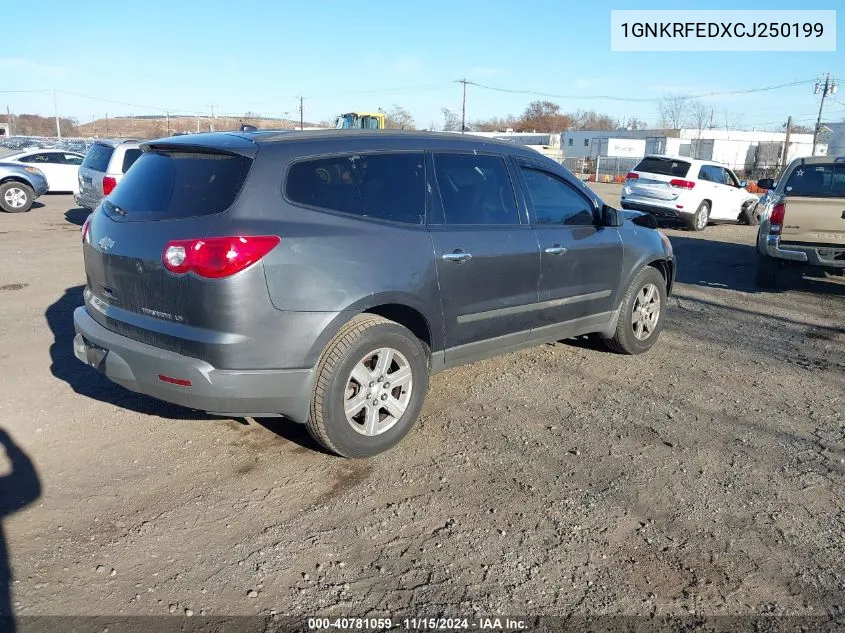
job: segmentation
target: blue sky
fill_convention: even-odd
[[[38,23],[15,43],[6,32],[0,52],[0,109],[52,115],[52,93],[5,92],[57,88],[60,113],[87,121],[94,117],[157,113],[157,108],[193,114],[208,112],[211,103],[222,113],[241,115],[248,110],[267,115],[297,117],[297,95],[305,95],[305,120],[328,119],[342,111],[403,105],[413,114],[419,127],[442,121],[442,106],[460,111],[462,87],[453,80],[463,77],[492,86],[578,96],[660,97],[666,93],[700,93],[760,87],[813,78],[827,71],[845,79],[845,53],[619,53],[610,51],[610,9],[677,9],[677,2],[594,2],[469,0],[302,2],[186,2],[149,0],[143,3],[41,0],[35,17],[32,4],[9,2],[3,11],[6,24]],[[810,84],[761,93],[704,98],[719,124],[740,120],[744,127],[772,127],[792,113],[799,123],[812,124],[819,104]],[[521,113],[532,97],[468,87],[468,120]],[[556,100],[564,110],[593,109],[620,118],[636,116],[650,122],[657,120],[657,104],[572,98]],[[808,1],[806,9],[838,9],[837,31],[845,34],[845,6],[839,1]],[[826,120],[845,120],[845,90],[826,106]],[[707,9],[758,9],[758,3],[709,0]],[[768,9],[796,9],[796,2],[767,0]],[[136,105],[122,105],[65,94],[69,92]]]

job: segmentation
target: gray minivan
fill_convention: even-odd
[[[372,456],[395,445],[410,431],[420,412],[431,373],[539,343],[594,333],[618,353],[646,352],[659,338],[675,273],[674,251],[650,215],[611,209],[561,165],[528,148],[468,135],[389,131],[341,130],[312,132],[238,132],[191,135],[149,142],[121,184],[86,221],[81,235],[87,280],[83,306],[74,311],[76,356],[126,388],[195,409],[232,416],[283,416],[303,424],[329,450],[350,457]]]
[[[94,142],[88,151],[78,173],[79,185],[79,193],[74,195],[74,200],[79,206],[92,210],[100,203],[103,198],[109,195],[128,170],[141,154],[141,149],[139,143],[133,140],[107,139],[101,139]]]

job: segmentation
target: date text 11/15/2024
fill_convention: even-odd
[[[478,629],[484,630],[520,631],[526,629],[527,625],[523,620],[517,619],[492,617],[476,618],[433,618],[417,617],[397,619],[387,618],[308,618],[308,630],[363,630],[380,629],[385,630],[395,628],[410,630],[433,631],[466,630]]]

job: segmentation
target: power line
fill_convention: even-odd
[[[530,90],[512,89],[491,86],[471,81],[466,83],[485,89],[512,94],[521,94],[560,99],[583,99],[608,100],[626,102],[635,102],[658,103],[663,101],[663,97],[644,98],[628,97],[621,97],[610,95],[563,95]],[[816,79],[809,79],[763,87],[739,90],[713,91],[699,94],[679,95],[674,98],[688,100],[709,97],[755,93],[814,83]]]

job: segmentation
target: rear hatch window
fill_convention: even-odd
[[[845,163],[833,163],[829,164],[822,164],[800,165],[793,170],[784,186],[784,195],[789,196],[814,197],[845,197]]]
[[[634,171],[673,177],[674,178],[685,178],[690,168],[690,163],[680,160],[658,157],[645,157],[634,169]]]
[[[239,155],[198,152],[177,152],[149,151],[143,153],[103,205],[103,210],[115,220],[142,221],[187,218],[219,213],[227,209],[233,204],[243,185],[252,163],[252,159]]]
[[[129,169],[137,160],[142,154],[142,149],[127,149],[124,154],[124,155],[121,173],[125,174]]]
[[[113,147],[99,143],[95,143],[91,147],[86,155],[81,167],[104,173],[107,172],[109,162],[114,151]]]

